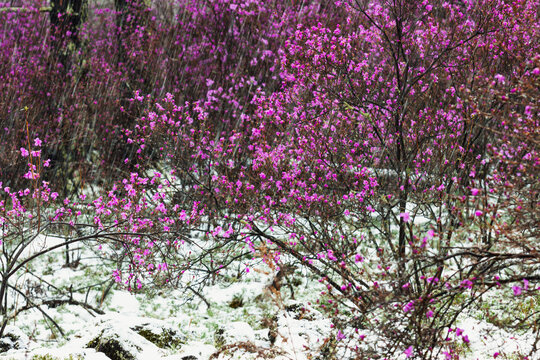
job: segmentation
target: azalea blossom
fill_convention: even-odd
[[[403,219],[403,221],[407,223],[408,221],[409,223],[410,218],[410,214],[407,212],[402,212],[404,213],[400,213],[399,217]]]
[[[413,346],[411,346],[405,350],[404,353],[408,359],[411,355],[412,357],[413,351]]]

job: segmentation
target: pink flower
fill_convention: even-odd
[[[512,289],[514,293],[515,296],[518,296],[522,294],[522,287],[520,286],[513,286]]]
[[[414,309],[414,302],[412,301],[408,303],[403,307],[403,311],[406,313]]]
[[[185,210],[182,210],[179,216],[180,220],[185,221],[187,217],[186,214]]]
[[[400,213],[399,217],[403,219],[403,221],[407,223],[408,221],[409,223],[410,218],[410,214],[407,212],[403,212],[405,213]]]
[[[20,150],[22,158],[23,157],[28,157],[29,153],[25,148],[21,147]]]
[[[118,269],[113,271],[113,278],[114,278],[116,282],[120,282],[121,280],[121,276],[120,269],[119,271]]]
[[[480,192],[480,190],[475,188],[473,188],[472,190],[471,188],[471,193],[473,196],[477,196]]]
[[[426,315],[428,318],[432,318],[434,316],[434,312],[431,310],[429,310],[426,314]]]
[[[328,250],[327,252],[327,256],[329,260],[333,261],[337,261],[338,260],[336,256],[334,254],[332,250]]]
[[[404,353],[408,359],[411,355],[412,357],[413,351],[413,346],[411,346],[405,350]]]
[[[473,285],[473,282],[471,280],[467,279],[466,279],[462,281],[460,285],[463,289],[464,288],[472,289]]]
[[[35,173],[30,170],[25,174],[22,176],[27,179],[33,179],[31,180],[39,178],[39,174],[37,173]]]
[[[480,210],[476,210],[475,212],[475,216],[479,217],[483,215],[483,212]]]
[[[34,140],[34,145],[37,146],[41,146],[42,144],[42,142],[37,136]]]

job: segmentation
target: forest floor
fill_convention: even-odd
[[[332,334],[332,320],[318,310],[317,303],[323,285],[298,269],[292,270],[281,281],[281,287],[278,292],[272,284],[276,278],[277,271],[262,263],[248,272],[241,262],[232,270],[222,274],[215,283],[198,292],[175,289],[150,289],[136,294],[114,287],[106,294],[107,283],[102,280],[110,277],[111,269],[106,267],[94,253],[76,249],[77,267],[66,267],[63,252],[53,253],[37,259],[17,280],[42,301],[55,298],[63,300],[36,308],[21,312],[8,327],[4,338],[0,339],[0,349],[11,349],[0,355],[0,359],[12,360],[27,359],[37,360],[76,359],[100,360],[159,359],[182,360],[235,359],[274,359],[278,360],[339,359],[344,357],[335,352],[335,338]],[[459,326],[468,337],[470,343],[464,343],[460,359],[521,359],[532,344],[532,333],[508,333],[487,320],[480,307],[465,314],[459,320]],[[377,339],[367,334],[363,341],[365,346],[377,347]],[[70,303],[69,298],[91,305],[93,309]],[[20,307],[25,303],[20,297],[10,300]],[[70,293],[68,297],[57,294]],[[53,321],[62,329],[63,335]]]

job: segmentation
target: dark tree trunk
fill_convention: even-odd
[[[51,0],[50,20],[53,37],[53,48],[57,57],[65,68],[69,68],[70,44],[73,44],[74,48],[78,48],[80,44],[79,33],[79,28],[84,19],[87,0]]]

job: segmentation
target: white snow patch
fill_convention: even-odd
[[[124,314],[129,314],[136,315],[138,314],[138,310],[140,306],[139,302],[134,294],[124,291],[115,291],[112,296],[108,307]]]
[[[472,360],[493,359],[496,352],[505,357],[518,356],[525,356],[531,351],[535,336],[532,332],[522,335],[509,333],[506,331],[484,321],[480,321],[470,317],[461,319],[459,323],[458,327],[464,330],[464,335],[468,336],[470,343],[470,352],[464,358],[464,360]]]
[[[201,360],[205,359],[209,359],[212,354],[216,352],[216,348],[214,346],[200,342],[194,341],[182,347],[179,353],[175,355],[164,357],[163,360],[176,360],[181,359],[185,357],[193,356]]]

